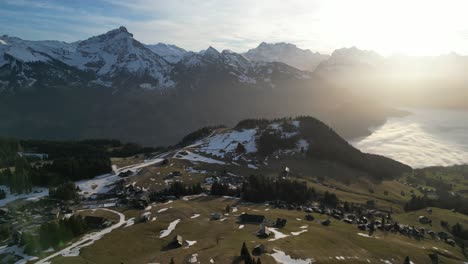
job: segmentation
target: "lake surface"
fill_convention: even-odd
[[[372,130],[373,132],[370,136],[353,141],[352,144],[359,149],[365,152],[373,153],[383,155],[407,164],[415,168],[440,165],[445,166],[459,164],[468,164],[468,111],[452,110],[416,109],[403,109],[412,113],[406,117],[389,118],[385,124]]]

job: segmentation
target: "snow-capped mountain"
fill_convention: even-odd
[[[329,58],[320,63],[321,64],[317,67],[317,71],[321,71],[325,70],[327,71],[349,69],[355,67],[375,67],[380,65],[385,62],[385,58],[373,51],[366,50],[362,50],[355,47],[349,48],[343,48],[335,50]]]
[[[131,76],[133,78],[141,78],[142,82],[138,85],[154,88],[166,88],[174,86],[174,82],[169,77],[169,73],[172,68],[170,64],[160,56],[151,51],[141,43],[134,39],[132,34],[128,32],[125,27],[120,27],[98,36],[92,37],[86,40],[78,42],[75,52],[70,55],[65,62],[70,65],[75,66],[82,70],[95,72],[100,80],[114,84],[114,82],[121,82],[126,83],[126,79]]]
[[[187,51],[181,48],[174,45],[166,44],[162,43],[158,43],[158,44],[151,45],[147,45],[145,46],[153,52],[164,58],[167,62],[174,64],[180,61],[185,54],[187,53]]]
[[[282,62],[290,65],[296,68],[306,71],[314,71],[317,66],[323,61],[327,59],[329,56],[308,50],[300,49],[296,45],[288,43],[280,42],[282,43],[268,43],[262,42],[259,46],[244,53],[244,56],[252,60],[256,61],[260,61],[273,62],[273,61]]]
[[[284,78],[309,79],[308,73],[299,70],[283,63],[277,62],[261,62],[253,61],[240,54],[227,50],[220,52],[211,46],[209,48],[198,53],[191,52],[186,54],[176,66],[176,73],[190,79],[197,78],[205,78],[210,75],[225,76],[224,80],[238,82],[243,84],[264,86],[271,87],[275,87],[275,79]]]
[[[29,41],[7,36],[0,37],[0,67],[14,66],[20,63],[25,65],[28,70],[32,69],[32,73],[18,72],[16,76],[23,76],[30,79],[34,73],[33,68],[40,65],[44,68],[52,67],[58,63],[62,63],[73,68],[78,71],[94,74],[95,76],[91,81],[96,84],[107,86],[137,86],[149,89],[160,89],[173,87],[175,83],[170,79],[171,64],[157,54],[148,49],[141,43],[134,39],[124,26],[104,34],[71,44],[55,41]],[[65,77],[67,72],[60,73],[56,72],[54,77],[61,76]],[[83,80],[82,84],[87,85],[89,80]],[[67,78],[63,78],[64,83],[70,82]],[[14,84],[10,78],[10,86]],[[6,80],[0,80],[4,85]]]
[[[123,26],[103,34],[85,40],[72,43],[67,43],[55,41],[30,41],[12,37],[4,36],[0,38],[0,70],[5,72],[0,79],[0,89],[9,90],[25,86],[33,88],[37,84],[48,86],[70,85],[74,83],[80,86],[100,86],[111,87],[113,91],[135,89],[162,91],[171,91],[189,85],[192,90],[201,79],[209,80],[215,79],[222,75],[227,80],[243,85],[258,85],[264,87],[275,87],[275,80],[284,79],[304,79],[309,78],[309,74],[283,63],[251,60],[240,54],[227,50],[220,52],[211,47],[201,52],[188,52],[176,46],[159,43],[155,45],[145,45],[134,39],[132,34]],[[38,66],[44,71],[49,71],[47,75],[39,74]],[[12,68],[20,64],[21,68]]]

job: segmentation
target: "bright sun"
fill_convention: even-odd
[[[383,54],[388,55],[394,53],[404,53],[410,55],[434,55],[454,51],[460,43],[461,34],[468,34],[462,30],[468,21],[464,13],[468,7],[468,1],[449,1],[413,0],[409,1],[399,0],[389,1],[367,0],[359,0],[357,1],[334,1],[323,8],[321,15],[322,19],[321,23],[329,38],[335,38],[335,42],[340,43],[346,46],[350,43],[359,47],[376,50]]]

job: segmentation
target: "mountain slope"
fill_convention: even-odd
[[[409,166],[382,156],[363,153],[351,145],[337,134],[329,127],[322,122],[312,117],[301,117],[294,119],[277,119],[273,120],[259,119],[242,120],[232,129],[217,129],[207,137],[198,140],[175,155],[176,158],[220,164],[232,164],[257,169],[268,169],[275,160],[290,158],[301,161],[303,156],[310,160],[325,160],[366,173],[375,180],[391,179],[398,177],[403,173],[412,170]]]
[[[159,44],[149,45],[144,45],[153,52],[164,58],[164,59],[170,63],[174,64],[181,60],[183,56],[187,53],[187,51],[181,48],[174,45],[167,44],[161,43],[157,43]]]
[[[273,62],[273,61],[282,62],[302,70],[307,71],[314,71],[318,65],[329,57],[328,55],[324,55],[319,53],[315,53],[309,50],[304,50],[299,48],[293,44],[287,43],[275,43],[273,44],[262,42],[259,46],[244,53],[244,56],[252,60],[256,61],[260,61]]]

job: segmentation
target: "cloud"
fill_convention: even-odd
[[[10,34],[14,33],[24,38],[30,38],[30,30],[24,31],[21,26],[28,22],[31,29],[36,29],[47,39],[67,36],[66,41],[76,41],[124,25],[134,34],[135,38],[146,43],[164,42],[174,44],[190,50],[201,50],[211,45],[219,49],[230,49],[236,51],[244,51],[257,45],[261,42],[292,42],[300,47],[327,53],[344,46],[358,46],[364,49],[371,49],[388,54],[396,51],[422,54],[445,53],[451,50],[466,54],[468,43],[468,39],[463,32],[468,30],[468,20],[464,13],[468,5],[466,1],[456,0],[443,1],[427,0],[406,1],[402,0],[387,1],[369,0],[342,1],[338,0],[261,0],[257,1],[245,0],[178,0],[166,1],[144,0],[93,0],[71,1],[45,0],[40,1],[26,0],[0,0],[0,11],[17,12],[16,16],[0,17],[0,30]],[[56,35],[50,30],[44,31],[45,24],[56,29]],[[35,23],[38,18],[44,19],[44,23]],[[33,34],[34,38],[40,38],[40,34]],[[16,24],[19,30],[11,31]]]
[[[465,134],[468,129],[468,118],[465,111],[439,111],[413,110],[414,114],[403,118],[392,118],[384,125],[378,128],[368,137],[353,143],[354,146],[365,152],[383,155],[402,162],[416,168],[431,166],[445,166],[468,163],[468,135]]]

